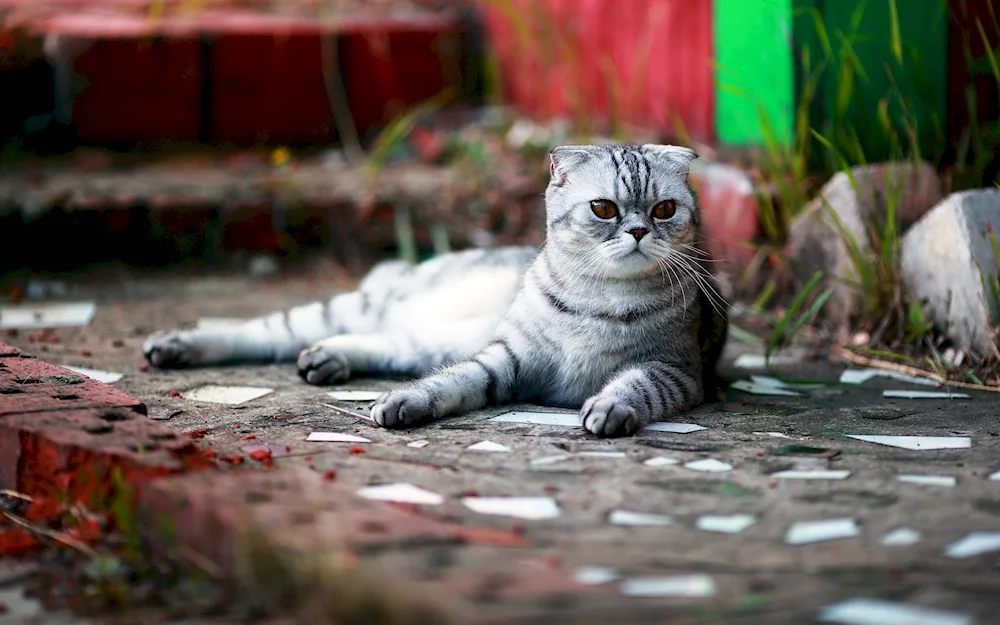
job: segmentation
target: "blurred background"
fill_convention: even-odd
[[[786,240],[788,224],[832,173],[846,165],[917,157],[934,165],[947,191],[994,185],[1000,168],[998,102],[1000,29],[990,0],[0,0],[0,289],[23,289],[26,276],[104,263],[133,267],[215,267],[276,274],[320,253],[328,270],[354,276],[387,255],[413,260],[460,246],[542,242],[541,196],[547,177],[546,150],[565,141],[673,142],[693,146],[703,157],[694,172],[715,250],[733,268],[764,267]]]

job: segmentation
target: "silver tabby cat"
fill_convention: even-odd
[[[726,309],[710,271],[702,240],[698,203],[687,179],[694,152],[686,148],[660,145],[624,146],[560,146],[551,152],[551,180],[546,192],[546,240],[542,248],[505,248],[445,254],[415,266],[393,261],[376,266],[355,291],[224,329],[178,330],[152,335],[144,344],[145,357],[155,366],[162,368],[239,362],[291,360],[297,356],[298,373],[310,384],[336,384],[361,375],[403,374],[420,378],[380,396],[370,412],[382,427],[404,427],[491,405],[523,401],[579,408],[583,428],[599,436],[630,434],[650,422],[670,418],[699,404],[714,389],[715,367],[727,335]]]

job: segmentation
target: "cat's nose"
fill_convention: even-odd
[[[637,242],[641,240],[646,234],[648,234],[649,230],[645,228],[636,228],[628,231],[633,235]]]

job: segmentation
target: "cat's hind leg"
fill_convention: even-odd
[[[326,302],[317,302],[257,318],[235,326],[173,330],[153,334],[143,344],[144,355],[153,366],[164,369],[225,364],[260,362],[276,362],[293,360],[306,347],[326,337],[351,330],[347,322],[358,319],[364,304],[360,293],[353,292],[339,295]]]
[[[452,365],[432,375],[419,379],[400,388],[383,394],[372,407],[371,415],[380,426],[388,428],[402,428],[437,419],[447,415],[467,412],[488,405],[507,403],[515,398],[520,359],[504,340],[497,340],[490,343],[472,358]]]
[[[495,321],[490,315],[449,321],[445,323],[425,323],[419,332],[410,326],[384,332],[344,334],[329,337],[320,341],[301,352],[297,361],[299,375],[309,384],[324,385],[342,383],[351,377],[389,375],[421,376],[441,367],[451,365],[476,353],[486,342]]]
[[[368,374],[413,374],[420,359],[413,346],[402,337],[385,334],[349,334],[330,337],[314,344],[301,352],[297,360],[298,373],[307,383],[317,385],[330,385],[344,382],[353,376]]]

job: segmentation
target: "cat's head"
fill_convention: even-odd
[[[662,264],[670,261],[671,254],[691,255],[698,233],[700,219],[695,195],[687,181],[690,165],[697,156],[690,148],[667,145],[586,145],[557,147],[550,152],[551,180],[546,192],[547,243],[562,254],[579,259],[608,277],[624,277],[649,272],[659,273]]]

